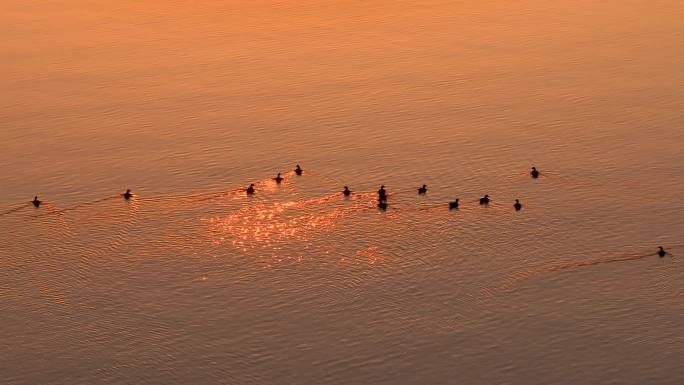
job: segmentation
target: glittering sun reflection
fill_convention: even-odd
[[[319,198],[297,201],[291,201],[272,203],[256,202],[224,216],[217,216],[206,219],[209,224],[209,232],[211,236],[211,241],[214,246],[230,244],[236,248],[245,251],[252,249],[265,249],[280,250],[294,242],[305,242],[310,240],[312,235],[330,231],[343,218],[360,211],[373,208],[373,201],[367,197],[362,196],[352,200],[345,200],[340,193]]]
[[[356,251],[356,256],[355,261],[357,262],[361,261],[366,263],[371,266],[384,262],[387,258],[385,254],[376,246],[368,246],[370,247],[363,248]],[[342,257],[341,262],[353,262],[354,260],[348,258]]]

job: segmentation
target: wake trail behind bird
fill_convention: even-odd
[[[571,272],[582,268],[617,262],[633,261],[651,257],[656,257],[657,253],[648,253],[628,254],[614,257],[610,257],[560,264],[536,270],[525,271],[514,274],[503,280],[498,287],[500,290],[504,290],[519,282],[548,274],[556,272]]]
[[[4,211],[0,212],[0,217],[2,217],[22,210],[28,208],[30,203],[25,203],[12,208],[8,209]]]
[[[91,201],[79,203],[73,205],[65,208],[59,209],[55,207],[55,210],[48,211],[47,213],[37,215],[36,217],[40,217],[58,214],[62,214],[100,203],[110,200],[120,198],[119,194],[114,196],[110,196],[103,198]]]

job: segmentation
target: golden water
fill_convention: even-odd
[[[5,0],[0,23],[0,384],[589,384],[684,384],[684,268],[684,126],[684,2],[660,1],[384,1],[49,1]],[[377,211],[374,193],[384,183],[390,194],[388,211]],[[494,200],[486,209],[475,202],[485,193]],[[661,243],[673,254],[661,259],[654,254]],[[449,211],[446,202],[460,197],[461,209]],[[242,189],[254,182],[258,193],[248,198]],[[533,164],[543,171],[535,181],[527,173]],[[44,202],[38,210],[28,203],[36,193]],[[347,200],[339,192],[345,184],[356,192]],[[118,196],[128,187],[136,194],[129,202]],[[279,171],[287,178],[279,186],[270,179]],[[430,190],[423,198],[414,191],[425,182]],[[511,206],[517,197],[525,207],[518,213]],[[291,171],[297,163],[306,170],[301,177]]]

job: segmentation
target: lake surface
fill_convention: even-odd
[[[672,0],[366,1],[43,1],[5,0],[0,18],[0,301],[0,384],[684,384],[684,33],[684,2]],[[388,210],[376,208],[375,192],[383,183],[390,192]],[[460,197],[461,209],[449,211],[447,202]],[[128,202],[118,195],[130,187],[136,195]],[[661,259],[654,253],[661,244],[672,254]],[[487,208],[476,203],[486,193],[493,199]],[[355,193],[346,200],[339,192],[347,184]],[[528,175],[533,164],[543,172],[537,180]],[[250,198],[243,191],[252,182],[258,191]],[[37,209],[28,203],[37,194],[44,203]],[[271,178],[281,171],[286,180],[278,186]],[[429,193],[418,197],[416,188],[425,183]],[[300,177],[291,172],[297,163],[306,171]],[[524,206],[518,213],[511,207],[516,197]]]

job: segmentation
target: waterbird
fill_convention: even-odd
[[[132,196],[134,194],[132,194],[130,189],[127,189],[125,193],[122,194],[122,196],[125,200],[129,200]]]
[[[451,202],[449,202],[449,208],[452,209],[457,209],[459,206],[459,199],[455,199],[455,201]]]
[[[250,186],[246,189],[246,193],[249,195],[251,195],[255,193],[254,184],[250,184]]]
[[[530,173],[533,179],[534,178],[538,178],[539,175],[539,171],[533,166]]]
[[[522,206],[518,199],[515,199],[515,204],[513,205],[516,211],[517,211],[521,210]]]
[[[276,177],[274,179],[278,184],[282,182],[284,178],[282,176],[281,178],[281,173],[278,173]]]
[[[351,190],[346,186],[344,186],[344,190],[341,192],[345,195],[343,196],[350,196],[351,192]]]
[[[381,201],[385,201],[387,198],[385,187],[384,185],[381,185],[380,189],[378,191],[378,200]]]
[[[426,194],[427,190],[427,187],[424,183],[421,188],[420,186],[418,189],[418,194],[423,195],[421,194]]]
[[[297,175],[302,175],[303,170],[301,169],[300,165],[296,165],[296,166],[295,170],[294,170]]]
[[[38,198],[39,197],[35,196],[33,201],[32,202],[32,203],[37,209],[40,206],[41,202]]]
[[[488,205],[490,201],[490,200],[488,195],[483,196],[485,197],[480,198],[479,203],[482,205]]]
[[[663,257],[666,256],[667,253],[662,246],[659,246],[659,249],[657,253],[659,257]]]

